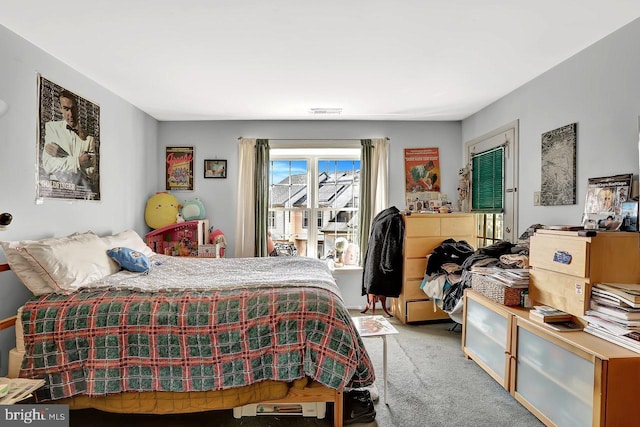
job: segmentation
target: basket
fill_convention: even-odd
[[[523,288],[512,288],[504,284],[499,280],[487,275],[477,274],[472,274],[471,287],[478,292],[495,302],[508,306],[520,306]]]

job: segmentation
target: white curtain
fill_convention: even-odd
[[[360,232],[359,242],[360,250],[360,265],[364,265],[364,259],[367,251],[372,221],[378,213],[382,211],[388,207],[388,170],[389,140],[385,138],[380,138],[376,139],[365,139],[361,141],[362,145],[361,163],[359,224]]]
[[[375,215],[388,207],[388,162],[390,141],[386,138],[379,138],[377,139],[372,139],[373,153],[372,151],[371,196],[372,220]]]
[[[255,197],[254,176],[256,167],[255,163],[256,155],[255,157],[256,138],[241,138],[238,148],[238,156],[239,160],[238,173],[238,192],[236,212],[235,257],[253,257],[255,253]]]

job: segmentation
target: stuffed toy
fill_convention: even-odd
[[[182,206],[180,213],[185,221],[189,221],[196,220],[206,219],[206,214],[204,206],[202,202],[197,198],[189,200],[186,200]]]
[[[158,192],[147,200],[145,212],[145,220],[148,226],[153,229],[161,228],[176,223],[176,219],[179,212],[179,202],[176,197],[167,192]]]
[[[221,230],[215,228],[210,234],[210,240],[211,244],[215,244],[218,252],[215,256],[219,258],[224,257],[226,245],[226,239],[224,235]]]

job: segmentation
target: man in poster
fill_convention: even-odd
[[[78,110],[77,99],[71,92],[64,90],[58,96],[59,106],[63,116],[63,120],[47,122],[45,126],[45,139],[42,154],[42,167],[50,180],[74,184],[78,187],[90,189],[90,176],[95,170],[95,141],[93,136],[86,134],[78,120]]]

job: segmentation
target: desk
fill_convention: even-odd
[[[383,343],[383,367],[384,389],[384,403],[387,404],[387,347],[386,336],[390,334],[396,334],[400,332],[384,317],[380,315],[366,315],[364,316],[352,317],[355,327],[362,338],[374,337],[378,337],[382,339]]]

